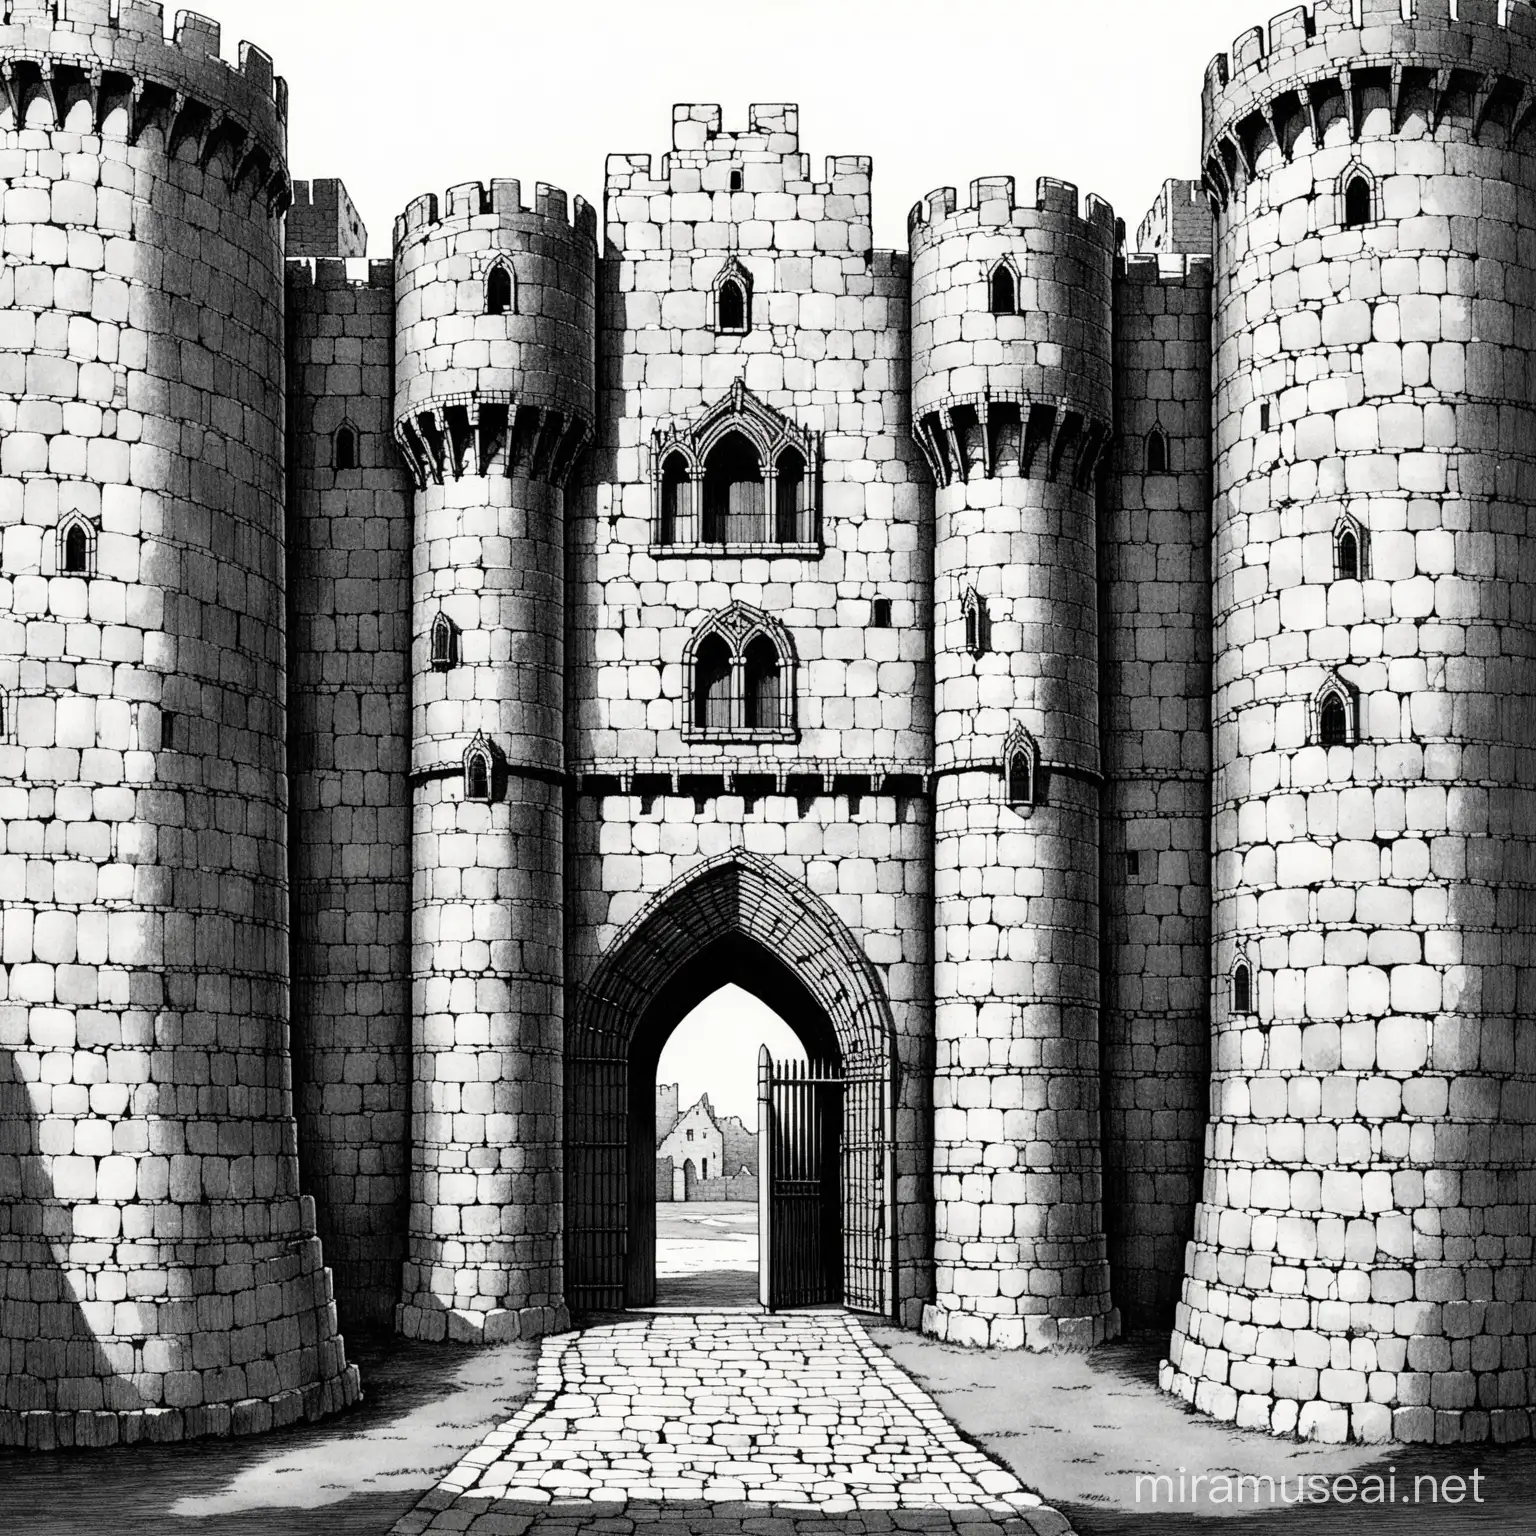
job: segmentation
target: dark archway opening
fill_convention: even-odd
[[[854,935],[824,900],[763,856],[735,852],[710,860],[658,895],[571,988],[565,1029],[565,1295],[573,1314],[591,1316],[654,1303],[655,1076],[663,1047],[681,1020],[728,983],[748,992],[785,1022],[821,1069],[808,1075],[794,1061],[766,1074],[773,1105],[774,1178],[763,1201],[769,1239],[761,1248],[773,1306],[797,1307],[839,1298],[853,1310],[891,1317],[898,1307],[896,1189],[901,1146],[895,1107],[894,1025],[883,978]]]
[[[761,459],[754,445],[740,433],[731,432],[717,444],[706,461],[704,488],[704,523],[703,542],[708,543],[756,543],[764,540],[764,506],[765,486]]]
[[[1349,228],[1359,228],[1371,223],[1373,215],[1373,196],[1371,184],[1364,176],[1356,175],[1348,183],[1345,193],[1345,225]]]
[[[714,941],[664,987],[641,1019],[633,1041],[629,1063],[629,1114],[631,1154],[628,1183],[629,1236],[626,1296],[629,1307],[685,1302],[689,1295],[669,1296],[657,1283],[657,1165],[656,1092],[661,1055],[675,1030],[698,1006],[727,986],[737,986],[762,1002],[792,1030],[809,1058],[841,1066],[841,1054],[831,1021],[795,973],[768,950],[744,935],[730,935]],[[740,1304],[755,1299],[755,1278],[734,1299]],[[827,1220],[837,1224],[839,1214],[834,1200]],[[827,1149],[835,1167],[837,1147]]]

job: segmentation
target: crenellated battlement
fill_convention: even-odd
[[[441,200],[436,194],[425,194],[412,200],[395,223],[395,243],[397,248],[413,240],[429,238],[438,227],[449,224],[460,224],[481,218],[540,220],[563,225],[596,244],[598,230],[596,209],[578,194],[572,203],[563,189],[537,182],[532,208],[523,204],[520,180],[498,178],[488,183],[472,182],[453,186]]]
[[[290,288],[317,290],[371,290],[393,293],[396,279],[394,262],[388,259],[368,261],[364,278],[351,276],[352,263],[345,259],[329,258],[290,258],[285,265],[286,282]]]
[[[961,207],[954,186],[939,187],[915,204],[908,217],[909,236],[917,247],[962,230],[981,227],[1012,225],[1027,227],[1046,215],[1050,220],[1076,219],[1113,240],[1118,238],[1119,227],[1111,204],[1091,193],[1083,204],[1077,186],[1048,176],[1037,179],[1034,204],[1022,203],[1017,199],[1015,177],[1002,175],[979,178],[970,184],[968,202]]]
[[[795,105],[755,104],[748,108],[748,128],[741,130],[723,129],[720,106],[712,104],[675,106],[672,149],[661,156],[659,166],[649,153],[611,154],[605,163],[608,197],[727,192],[830,196],[837,195],[868,196],[873,174],[873,161],[868,155],[828,155],[823,162],[823,180],[813,180],[810,156],[799,149],[799,110]]]
[[[759,104],[748,106],[748,126],[743,130],[724,130],[721,106],[717,104],[678,104],[673,108],[672,150],[682,152],[705,151],[712,154],[726,154],[751,149],[783,155],[796,152],[799,146],[799,107],[794,104]]]
[[[1122,257],[1117,266],[1116,283],[1148,286],[1206,288],[1213,282],[1213,258],[1209,255],[1170,255],[1154,253],[1137,253]]]
[[[1294,7],[1239,35],[1229,52],[1217,54],[1207,67],[1203,90],[1205,183],[1223,204],[1236,186],[1254,176],[1260,154],[1274,142],[1287,160],[1304,131],[1317,137],[1322,123],[1343,116],[1352,142],[1361,136],[1368,95],[1386,93],[1394,133],[1411,113],[1421,114],[1435,132],[1450,124],[1477,139],[1499,131],[1512,140],[1536,120],[1529,88],[1536,80],[1536,5],[1524,0],[1464,0],[1442,0],[1320,0],[1312,7]]]
[[[286,208],[290,194],[286,165],[287,83],[275,74],[271,56],[249,42],[241,42],[234,64],[222,58],[220,24],[194,12],[180,11],[167,38],[163,6],[151,0],[124,0],[115,14],[108,0],[4,0],[0,32],[0,58],[7,66],[9,90],[0,95],[0,129],[21,120],[36,125],[36,104],[45,102],[54,116],[53,128],[139,141],[148,129],[158,128],[170,148],[194,142],[199,163],[221,166],[231,187],[249,186],[277,214]]]

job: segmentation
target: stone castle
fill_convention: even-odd
[[[877,1249],[878,1311],[946,1340],[996,1348],[1088,1347],[1131,1325],[1172,1335],[1162,1382],[1207,1414],[1281,1434],[1416,1441],[1527,1437],[1533,1398],[1536,1000],[1536,8],[1521,0],[1324,0],[1246,34],[1206,72],[1201,179],[1170,182],[1132,242],[1108,205],[1061,182],[988,177],[918,204],[906,252],[873,249],[868,159],[808,160],[792,106],[675,109],[670,152],[609,158],[604,209],[503,180],[413,201],[362,282],[363,230],[339,182],[289,180],[285,86],[259,48],[222,63],[217,24],[140,0],[5,0],[0,37],[0,1442],[44,1447],[252,1432],[342,1408],[360,1389],[340,1332],[384,1325],[425,1340],[529,1338],[651,1294],[655,1062],[676,1021],[727,980],[751,987],[880,1109],[878,1176],[841,1196]]]

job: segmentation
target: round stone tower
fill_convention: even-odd
[[[8,257],[0,279],[0,757],[4,966],[0,989],[0,1443],[40,1447],[250,1432],[332,1410],[355,1398],[308,1199],[300,1198],[287,1047],[288,995],[282,214],[287,205],[286,92],[265,53],[242,44],[238,69],[221,62],[218,26],[184,13],[167,41],[159,4],[12,0],[0,36],[0,160]]]
[[[1515,0],[1502,26],[1493,0],[1415,0],[1364,0],[1360,25],[1342,0],[1247,33],[1209,68],[1205,97],[1205,178],[1218,203],[1215,314],[1213,1082],[1204,1189],[1165,1384],[1206,1412],[1241,1424],[1326,1440],[1518,1439],[1529,1433],[1536,1292],[1531,1260],[1536,1126],[1531,1010],[1536,982],[1536,665],[1536,571],[1528,530],[1536,487],[1531,214],[1536,178],[1530,95],[1536,76],[1536,12]]]
[[[936,734],[935,975],[937,1056],[935,1081],[936,1297],[923,1322],[935,1336],[969,1344],[1034,1348],[1098,1343],[1114,1332],[1102,1215],[1099,1098],[1099,703],[1095,472],[1112,424],[1112,281],[1118,229],[1110,207],[1093,198],[1081,214],[1076,188],[1042,179],[1035,204],[1017,207],[1010,177],[974,182],[969,207],[957,210],[954,189],[937,191],[911,214],[913,426],[936,478],[935,627]]]
[[[562,1263],[563,830],[566,481],[594,422],[596,219],[579,198],[572,224],[564,192],[539,185],[533,210],[523,209],[518,182],[496,181],[414,201],[397,224],[396,434],[417,479],[413,616],[413,1153],[409,1236],[399,1328],[412,1337],[497,1341],[565,1327]]]

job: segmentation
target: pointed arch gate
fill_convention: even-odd
[[[878,973],[846,926],[822,899],[765,859],[736,852],[698,867],[667,889],[623,932],[587,977],[573,982],[567,1028],[565,1070],[566,1294],[573,1312],[607,1312],[651,1304],[655,1295],[654,1072],[666,1035],[691,1008],[728,982],[755,993],[797,1031],[809,1055],[848,1086],[836,1091],[835,1142],[822,1149],[821,1213],[833,1247],[833,1298],[857,1309],[891,1316],[896,1296],[890,1106],[894,1066],[892,1012]],[[850,1119],[849,1093],[859,1104]]]

